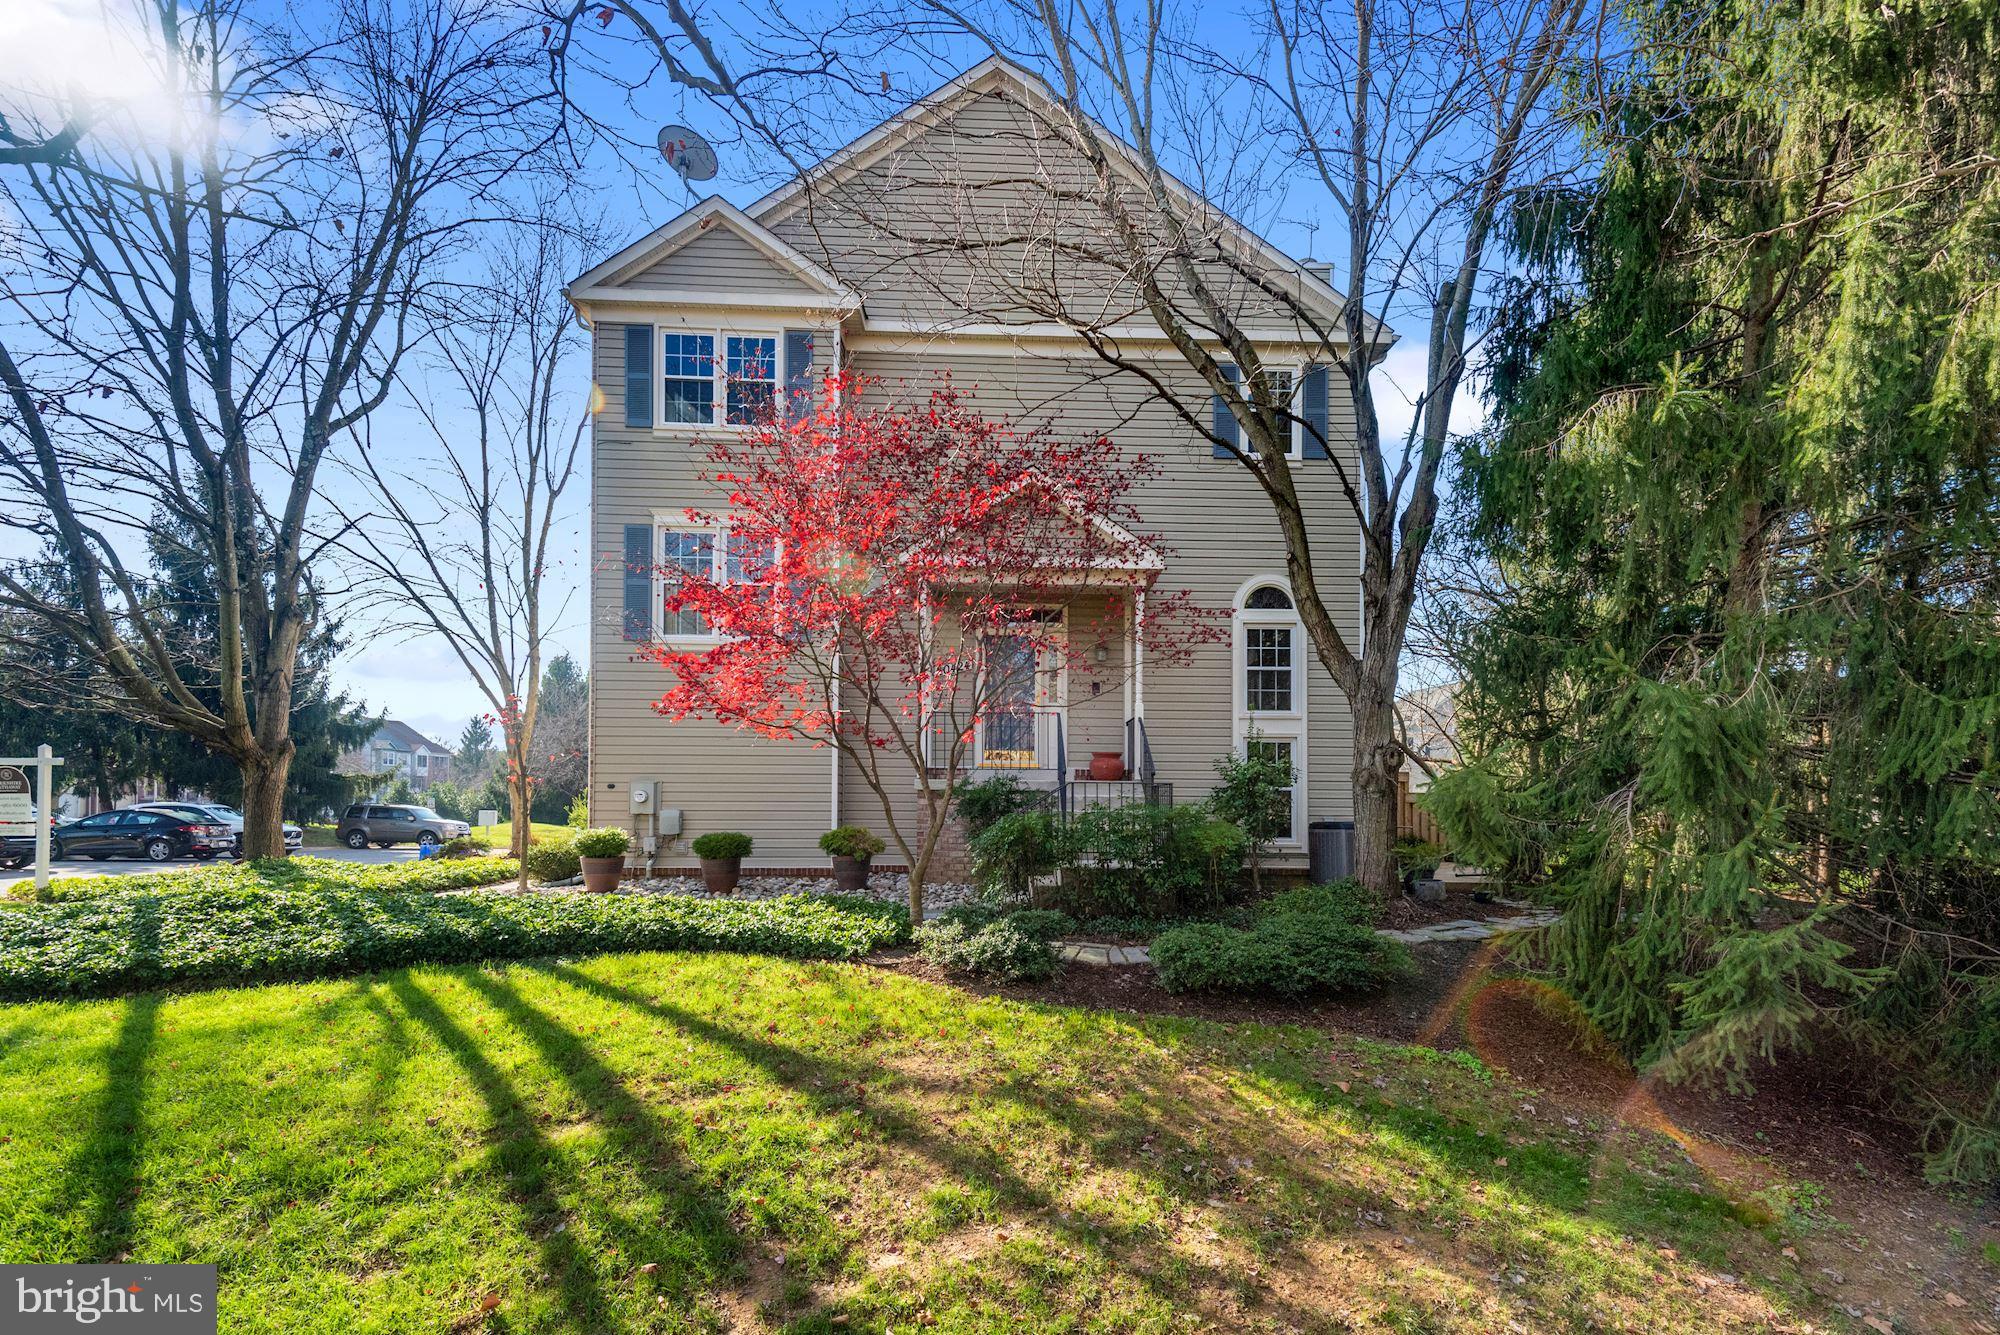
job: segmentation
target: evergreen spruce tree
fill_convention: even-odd
[[[1741,1082],[1760,1059],[1835,1032],[1875,1050],[1930,1133],[1934,1173],[1963,1181],[2000,1178],[2000,295],[2000,4],[1993,0],[1739,0],[1658,11],[1658,58],[1631,78],[1594,129],[1603,167],[1594,189],[1536,199],[1513,227],[1521,265],[1491,369],[1496,421],[1459,464],[1466,533],[1498,597],[1462,603],[1460,743],[1474,762],[1435,784],[1431,801],[1457,849],[1543,881],[1566,915],[1545,941],[1547,957],[1609,1037],[1672,1074],[1719,1072]]]

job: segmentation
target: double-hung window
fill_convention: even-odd
[[[664,333],[662,337],[663,363],[662,420],[668,424],[713,424],[714,416],[716,367],[715,358],[715,336],[711,334]]]
[[[777,339],[773,336],[727,335],[726,341],[725,384],[727,423],[733,425],[755,424],[769,416],[775,402],[777,379]]]
[[[662,595],[670,590],[674,581],[688,575],[730,583],[751,582],[761,577],[775,564],[770,541],[754,542],[727,531],[679,525],[660,526],[660,570],[663,578]],[[663,596],[659,626],[662,639],[708,638],[715,634],[704,618],[692,609],[665,610]]]
[[[1302,420],[1303,409],[1298,400],[1298,381],[1292,369],[1265,369],[1264,376],[1269,382],[1272,398],[1290,414],[1288,441],[1286,453],[1288,459],[1301,459],[1304,428]]]
[[[665,580],[672,582],[686,576],[712,577],[716,534],[706,529],[666,528],[662,533],[660,566]],[[706,636],[709,632],[705,619],[695,610],[684,607],[665,611],[659,623],[663,638]]]
[[[1246,712],[1290,714],[1294,711],[1295,686],[1294,675],[1294,628],[1289,626],[1257,625],[1245,626],[1244,659]]]
[[[780,373],[779,335],[721,331],[696,333],[664,330],[660,331],[660,424],[666,426],[748,426],[763,421],[775,409]]]

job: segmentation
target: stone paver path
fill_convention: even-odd
[[[1411,944],[1435,942],[1484,940],[1502,933],[1537,928],[1553,923],[1559,915],[1553,911],[1538,909],[1509,918],[1459,920],[1404,930],[1379,930],[1381,936]],[[1084,942],[1063,941],[1055,943],[1058,955],[1064,962],[1091,965],[1126,965],[1151,963],[1147,947]]]

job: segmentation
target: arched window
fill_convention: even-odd
[[[1284,583],[1273,576],[1249,580],[1239,593],[1234,614],[1232,663],[1233,745],[1240,750],[1251,747],[1291,765],[1294,775],[1288,826],[1277,839],[1282,844],[1300,843],[1306,817],[1306,641],[1293,599]]]

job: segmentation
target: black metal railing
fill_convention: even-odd
[[[1135,717],[1125,721],[1127,777],[1117,780],[1101,780],[1073,774],[1067,764],[1065,739],[1059,726],[1056,739],[1058,762],[1057,796],[1059,815],[1066,822],[1085,810],[1139,805],[1173,805],[1173,785],[1157,781],[1152,752],[1143,719]]]

